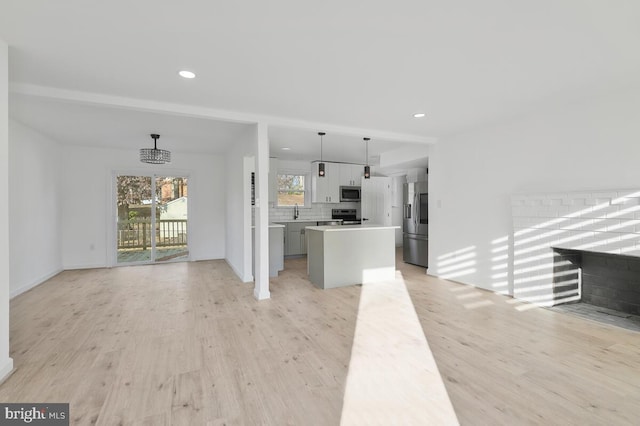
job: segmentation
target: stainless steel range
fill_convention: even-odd
[[[342,225],[360,225],[362,220],[357,218],[357,209],[332,209],[332,219],[342,219]]]

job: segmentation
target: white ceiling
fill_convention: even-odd
[[[208,119],[92,104],[12,93],[10,97],[10,115],[16,120],[46,134],[57,142],[71,145],[137,149],[154,145],[149,133],[159,133],[158,147],[176,152],[223,154],[235,143],[251,135],[252,125],[227,121]],[[290,160],[311,160],[320,158],[320,140],[316,130],[271,126],[268,131],[272,157]],[[328,161],[363,163],[366,156],[365,144],[362,137],[329,132],[324,138],[323,149],[323,158]],[[369,160],[372,165],[376,165],[381,152],[391,151],[416,144],[394,140],[372,139],[369,143]],[[426,158],[421,158],[416,167],[426,167]],[[283,147],[291,148],[285,151]]]
[[[508,0],[406,1],[337,1],[309,2],[297,0],[235,2],[124,0],[89,2],[82,0],[0,0],[0,37],[10,45],[10,80],[16,83],[134,98],[250,114],[257,114],[378,132],[408,135],[416,139],[441,136],[522,113],[550,102],[566,101],[623,86],[640,79],[640,3],[636,0],[542,0],[525,2]],[[57,114],[46,101],[34,100],[35,108],[24,105],[12,107],[12,113],[43,131],[76,143],[143,144],[151,131],[167,134],[160,141],[178,144],[188,139],[197,141],[188,150],[211,149],[240,126],[183,117],[156,120],[148,114],[124,110],[97,113],[92,106],[68,105]],[[303,142],[299,150],[310,150],[319,125],[310,125],[304,137],[283,128],[272,131],[274,146]],[[85,118],[96,127],[80,126],[75,135],[69,135],[58,121],[63,112]],[[198,78],[187,81],[176,76],[179,69],[196,71]],[[119,134],[108,124],[116,120],[126,123]],[[418,120],[410,115],[422,110],[428,117]],[[363,132],[347,132],[355,142]]]
[[[269,131],[269,139],[271,151],[271,156],[288,160],[320,160],[320,139],[318,132],[325,129],[310,129],[290,128],[274,126]],[[365,164],[367,154],[366,143],[361,136],[349,135],[327,132],[323,139],[322,160]],[[385,139],[370,138],[368,149],[368,162],[373,165],[377,164],[381,153],[415,145],[417,143],[411,143]],[[284,151],[283,148],[291,148]]]
[[[10,95],[10,115],[15,119],[46,134],[58,142],[71,145],[138,149],[153,146],[153,141],[150,137],[151,133],[161,134],[157,147],[177,152],[206,153],[221,154],[227,152],[232,143],[248,135],[251,130],[250,126],[244,124],[150,112],[96,105],[90,105],[53,99],[14,94]]]

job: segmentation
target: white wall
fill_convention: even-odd
[[[407,164],[415,163],[418,160],[427,159],[430,155],[433,144],[419,144],[417,143],[390,151],[380,153],[379,167],[383,169],[388,168],[396,168],[400,167],[406,170]]]
[[[277,167],[278,171],[280,170],[285,171],[289,171],[304,172],[311,173],[312,169],[311,162],[309,161],[295,160],[288,160],[278,159],[276,163],[277,163]]]
[[[216,259],[225,257],[225,228],[226,212],[224,206],[226,195],[226,165],[224,157],[204,154],[172,153],[172,163],[168,165],[148,165],[139,162],[138,150],[125,150],[64,146],[61,164],[62,236],[63,268],[71,269],[109,266],[115,251],[112,232],[115,221],[115,209],[112,198],[113,171],[128,173],[143,173],[156,172],[167,176],[189,174],[189,228],[191,232],[188,237],[191,260]]]
[[[0,381],[13,370],[13,362],[9,355],[9,312],[10,278],[9,245],[9,207],[7,202],[2,202],[0,206]],[[5,198],[9,192],[9,172],[8,159],[9,155],[8,132],[8,45],[0,39],[0,194],[5,194]]]
[[[251,234],[247,234],[251,223],[251,213],[246,211],[246,207],[250,208],[250,190],[245,183],[247,177],[245,171],[245,157],[254,156],[253,142],[247,134],[247,140],[237,142],[226,157],[227,170],[226,223],[226,261],[240,278],[245,283],[253,280],[251,269]],[[247,240],[250,246],[247,247]]]
[[[60,196],[62,192],[59,176],[60,145],[34,130],[15,121],[9,120],[9,188],[10,254],[11,298],[44,281],[62,270],[62,258],[60,254]]]
[[[640,177],[638,162],[640,155],[640,90],[633,89],[625,92],[546,109],[519,119],[452,137],[442,138],[433,148],[430,160],[430,240],[429,273],[442,276],[492,290],[503,280],[496,269],[498,257],[504,255],[505,238],[513,232],[509,196],[514,193],[574,191],[637,187]]]

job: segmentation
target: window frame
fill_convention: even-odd
[[[278,177],[281,175],[288,175],[303,176],[305,181],[304,198],[304,205],[298,205],[298,208],[311,208],[311,172],[307,170],[283,169],[278,169],[276,176],[276,197],[274,205],[275,208],[284,209],[292,209],[296,206],[284,205],[280,205],[278,200],[281,189],[278,185]]]

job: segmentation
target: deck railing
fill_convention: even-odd
[[[152,232],[150,219],[135,219],[131,220],[118,220],[118,249],[135,249],[139,248],[146,249],[151,247],[151,240]],[[155,238],[156,236],[156,247],[183,246],[187,245],[187,219],[162,219],[156,221]]]

